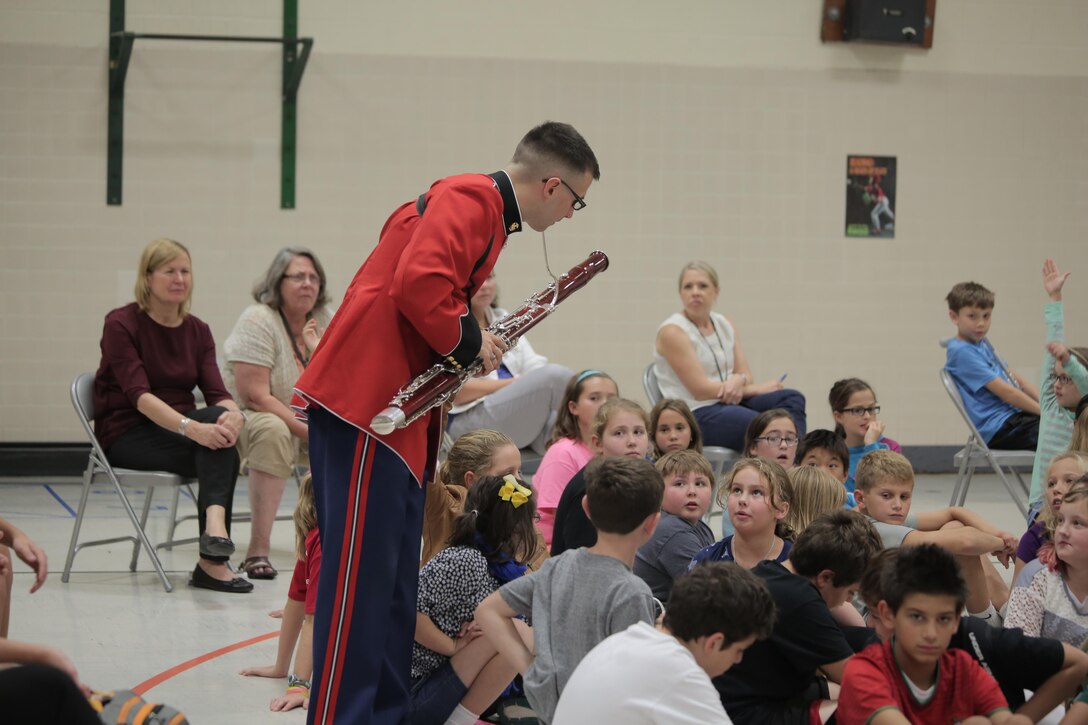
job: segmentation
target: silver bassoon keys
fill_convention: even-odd
[[[407,426],[434,408],[443,404],[454,396],[466,382],[483,368],[483,362],[478,357],[469,367],[458,370],[443,363],[437,363],[400,389],[386,408],[372,419],[371,428],[381,436]],[[609,262],[607,255],[601,251],[594,251],[581,263],[572,268],[509,314],[488,327],[487,331],[499,338],[509,347],[513,347],[521,336],[553,312],[558,305],[599,273],[607,269]]]

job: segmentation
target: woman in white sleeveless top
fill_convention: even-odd
[[[672,315],[659,326],[655,346],[654,370],[664,397],[684,400],[692,410],[700,426],[706,445],[719,446],[740,450],[743,446],[744,433],[750,421],[761,412],[774,408],[784,408],[790,412],[801,437],[806,430],[805,399],[799,391],[784,388],[780,379],[755,383],[732,321],[712,310],[720,291],[717,272],[708,263],[697,261],[684,266],[678,284],[684,311]]]

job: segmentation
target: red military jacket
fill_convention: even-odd
[[[386,406],[397,391],[440,359],[448,356],[467,367],[477,356],[483,335],[470,310],[469,299],[489,275],[509,234],[522,230],[520,211],[509,176],[503,170],[490,175],[464,174],[436,181],[424,196],[397,209],[384,224],[378,244],[356,274],[310,362],[295,386],[306,405],[317,405],[358,428],[373,434],[369,421]],[[376,439],[396,451],[422,486],[430,447],[437,445],[437,408],[407,427]],[[427,430],[434,427],[431,442]]]

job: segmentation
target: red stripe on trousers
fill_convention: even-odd
[[[335,603],[340,604],[335,611],[327,642],[323,672],[323,690],[316,702],[318,710],[315,714],[314,722],[335,722],[335,708],[350,627],[354,594],[353,586],[357,578],[359,554],[357,549],[348,556],[354,545],[361,546],[366,507],[366,491],[359,492],[360,483],[369,476],[374,456],[373,445],[367,445],[368,435],[361,432],[358,437],[351,472],[351,479],[345,502],[346,515],[343,539],[341,543]],[[330,704],[329,710],[324,712],[326,699]],[[344,618],[337,628],[341,610]],[[358,497],[360,501],[352,507],[352,502]]]

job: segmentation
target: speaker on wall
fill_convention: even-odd
[[[843,39],[849,41],[881,42],[922,46],[924,40],[926,25],[926,0],[846,0]]]

